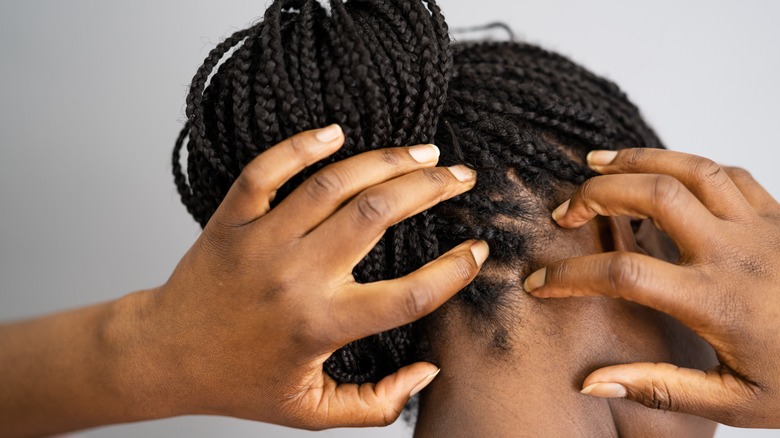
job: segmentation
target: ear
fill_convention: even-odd
[[[638,246],[630,218],[625,216],[619,217],[609,217],[603,218],[609,222],[609,230],[612,236],[613,247],[612,250],[616,251],[639,252],[644,253],[644,251]]]
[[[636,252],[652,256],[670,262],[676,262],[680,256],[678,249],[672,240],[655,226],[651,220],[647,219],[632,223],[632,219],[625,217],[608,217],[603,219],[609,222],[608,230],[611,235],[612,245],[611,250]]]

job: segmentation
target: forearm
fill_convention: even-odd
[[[44,435],[101,425],[162,417],[174,414],[161,401],[156,380],[159,376],[158,370],[148,366],[149,360],[144,354],[139,304],[149,292],[140,292],[115,301],[20,322],[0,325],[0,435],[9,436]]]

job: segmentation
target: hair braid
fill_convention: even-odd
[[[334,161],[376,148],[434,142],[441,147],[440,164],[464,163],[480,171],[474,189],[391,227],[352,272],[357,282],[374,282],[408,274],[466,239],[486,239],[491,247],[490,267],[454,298],[484,324],[502,325],[500,309],[513,287],[510,281],[546,242],[548,220],[546,206],[563,187],[571,187],[591,174],[583,160],[589,150],[629,147],[661,147],[661,143],[633,105],[615,84],[591,73],[562,56],[528,44],[513,41],[452,43],[441,10],[434,0],[329,0],[329,10],[316,0],[274,0],[265,12],[263,20],[230,36],[211,51],[194,76],[187,99],[187,122],[177,138],[172,157],[174,180],[187,210],[204,227],[243,167],[258,154],[296,132],[333,123],[342,125],[346,143],[335,155],[309,167],[278,190],[274,206],[314,172]],[[414,323],[347,344],[325,361],[324,370],[338,382],[373,382],[426,355],[429,344],[423,324]],[[186,177],[180,157],[185,140],[187,144]]]

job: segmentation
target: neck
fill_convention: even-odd
[[[446,314],[447,324],[440,324],[437,337],[448,341],[433,346],[443,371],[422,395],[415,434],[420,437],[525,436],[643,436],[651,429],[656,436],[710,437],[714,433],[715,423],[681,414],[654,411],[629,401],[600,399],[586,396],[579,392],[581,383],[590,372],[605,365],[638,361],[676,362],[689,366],[707,367],[711,358],[699,341],[674,320],[651,310],[626,302],[602,298],[573,299],[541,301],[519,292],[517,308],[526,310],[517,317],[507,351],[498,351],[481,335],[476,335],[458,306],[450,306]]]

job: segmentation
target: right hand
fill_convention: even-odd
[[[475,277],[489,252],[485,242],[468,241],[403,278],[358,285],[352,276],[353,267],[368,253],[389,226],[473,187],[476,173],[462,166],[437,168],[438,150],[431,145],[374,150],[337,162],[310,177],[275,208],[269,206],[277,189],[297,172],[340,149],[344,139],[340,127],[335,126],[303,132],[265,151],[246,166],[201,234],[164,286],[138,296],[137,326],[143,329],[133,368],[139,382],[153,382],[144,389],[146,403],[156,410],[171,409],[170,414],[220,414],[300,428],[319,429],[340,426],[379,426],[395,421],[408,399],[431,381],[438,371],[437,366],[422,362],[409,365],[375,384],[338,384],[323,371],[323,362],[337,349],[351,341],[414,321],[436,309]]]

